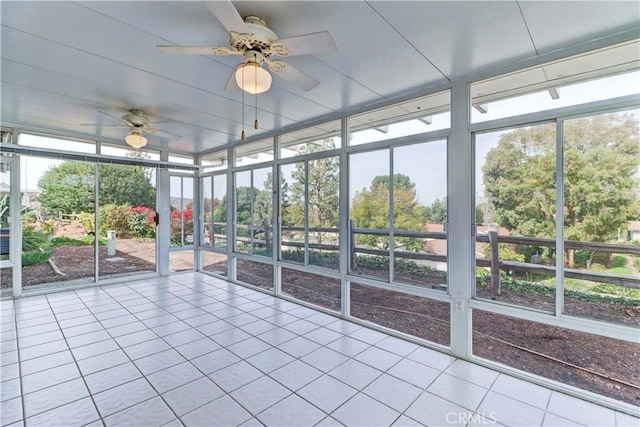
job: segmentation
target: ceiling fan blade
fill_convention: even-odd
[[[79,126],[84,126],[103,127],[128,127],[127,125],[123,124],[118,125],[116,124],[97,124],[81,123],[83,124],[79,124]]]
[[[319,81],[289,64],[279,60],[268,61],[270,71],[284,79],[291,82],[302,90],[309,91],[319,85]]]
[[[169,132],[153,128],[153,132],[150,131],[149,133],[156,134],[164,135],[170,137],[176,138],[178,139],[182,139],[182,136]]]
[[[237,69],[241,64],[239,64],[239,65],[235,67],[230,76],[225,86],[224,90],[228,92],[233,92],[238,91],[240,90],[235,79],[235,73]]]
[[[230,0],[225,0],[211,1],[207,2],[207,6],[209,9],[220,22],[229,32],[233,31],[239,33],[250,33],[250,32],[244,21],[235,8]]]
[[[123,118],[114,115],[110,113],[102,111],[98,111],[98,113],[103,114],[110,117],[111,118],[119,122],[125,122],[126,124],[126,121],[122,119]]]
[[[301,35],[274,41],[270,47],[273,53],[280,56],[291,56],[311,54],[319,52],[330,51],[337,50],[338,47],[335,40],[328,30],[319,32]]]
[[[157,47],[160,52],[170,54],[182,54],[205,55],[214,55],[223,56],[236,54],[240,55],[244,53],[224,47],[190,46],[181,46],[159,45]]]

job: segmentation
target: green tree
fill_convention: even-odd
[[[74,212],[94,212],[95,195],[94,186],[95,178],[94,165],[90,163],[71,161],[67,161],[57,166],[50,168],[40,177],[38,185],[42,190],[40,201],[45,209],[51,212],[62,212],[68,214]],[[150,171],[141,168],[122,165],[106,165],[98,165],[100,197],[100,204],[143,206],[155,207],[155,191],[150,178]]]
[[[638,180],[636,176],[640,161],[640,144],[637,119],[627,114],[608,114],[564,121],[564,177],[563,212],[565,240],[606,242],[616,238],[618,227],[625,229],[628,214],[638,197]],[[555,225],[555,200],[556,196],[555,175],[555,124],[520,129],[501,136],[497,147],[488,153],[483,170],[483,180],[487,199],[495,212],[497,222],[517,234],[526,236],[554,238],[556,234]],[[565,262],[570,267],[574,267],[573,250],[565,252]]]
[[[129,204],[132,206],[138,206],[155,207],[156,197],[156,191],[151,181],[151,169],[145,168],[122,165],[111,165],[105,164],[98,167],[99,175],[99,197],[101,205],[110,204],[120,205]]]
[[[41,176],[38,182],[38,187],[42,189],[40,200],[43,208],[48,211],[54,213],[61,212],[67,214],[74,212],[95,212],[95,197],[94,184],[95,180],[94,165],[90,163],[72,161],[68,161],[57,166],[51,167]]]
[[[441,199],[437,199],[430,205],[425,208],[425,217],[429,223],[442,224],[447,222],[447,196]],[[479,204],[475,209],[476,219],[476,223],[481,225],[484,221],[484,212]]]
[[[310,228],[317,227],[338,227],[339,212],[339,162],[337,156],[308,161],[307,176],[305,176],[304,162],[296,164],[296,169],[292,174],[293,182],[291,188],[291,196],[289,213],[292,224],[304,224],[304,208],[306,204],[308,211],[308,224]],[[335,149],[335,144],[332,137],[324,140],[319,144],[306,144],[299,148],[299,153],[304,154]],[[321,244],[326,233],[319,232],[313,233],[317,244]],[[307,197],[305,201],[305,186],[308,182]]]
[[[390,191],[389,176],[377,176],[372,181],[370,188],[357,192],[352,201],[351,216],[358,228],[389,230],[391,221],[389,215]],[[414,185],[406,175],[396,174],[393,179],[394,187],[394,225],[396,230],[417,231],[424,231],[426,226],[425,209],[418,201]],[[424,250],[424,241],[415,238],[397,237],[393,240],[395,247],[413,251],[419,251]],[[357,236],[358,243],[373,247],[380,247],[387,249],[389,245],[389,237],[384,237],[362,234]]]

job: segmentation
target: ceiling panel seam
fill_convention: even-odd
[[[369,1],[365,1],[365,5],[366,4],[391,28],[401,37],[421,56],[431,65],[449,82],[452,80],[438,67],[427,57],[406,37],[383,16],[375,7],[371,5]]]

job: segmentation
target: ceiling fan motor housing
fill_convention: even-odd
[[[134,126],[143,128],[145,126],[149,124],[149,120],[147,116],[140,110],[135,109],[131,109],[128,114],[122,116],[122,119],[130,123]]]
[[[232,34],[230,37],[230,44],[236,49],[241,51],[247,49],[247,44],[251,45],[251,49],[259,51],[267,50],[272,43],[278,38],[274,32],[266,26],[266,22],[261,18],[254,16],[248,16],[243,20],[251,33],[251,37],[248,39],[240,39]]]

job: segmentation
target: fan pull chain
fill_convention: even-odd
[[[242,125],[241,140],[245,140],[245,132],[244,128],[245,120],[244,112],[245,108],[245,103],[244,98],[245,98],[244,94],[245,90],[241,90],[242,94]],[[242,67],[242,79],[244,85],[245,78],[244,77],[245,67]]]
[[[257,56],[255,52],[254,53],[254,59],[256,62],[256,66],[254,67],[255,79],[254,78],[255,86],[255,112],[254,129],[257,130],[259,126],[258,124],[258,120],[257,116],[258,110],[257,101],[258,103],[257,84]]]

